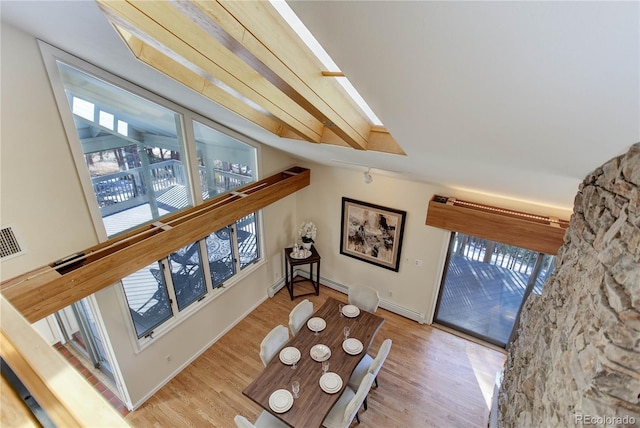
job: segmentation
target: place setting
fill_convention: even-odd
[[[310,355],[313,360],[318,362],[322,362],[328,360],[331,356],[331,349],[327,345],[321,344],[315,344],[310,350]]]
[[[360,315],[360,310],[357,306],[348,304],[350,305],[346,305],[342,306],[342,311],[341,311],[343,315],[349,318],[354,318]]]
[[[317,317],[311,317],[307,322],[307,326],[310,330],[314,332],[315,335],[318,335],[318,332],[323,331],[326,327],[326,322],[323,318]]]
[[[294,401],[294,397],[291,392],[285,389],[278,389],[271,394],[269,398],[269,405],[272,410],[277,413],[283,413],[289,410],[292,406]]]
[[[291,365],[294,369],[297,363],[301,357],[301,353],[297,348],[293,347],[286,347],[281,350],[279,354],[279,358],[282,363],[286,365]]]
[[[343,386],[343,382],[341,378],[337,373],[331,372],[327,372],[321,376],[319,382],[321,389],[325,392],[329,394],[333,394],[339,392]]]
[[[352,355],[356,355],[360,354],[363,350],[363,345],[361,341],[355,338],[349,338],[343,341],[342,346],[343,350],[348,354]]]

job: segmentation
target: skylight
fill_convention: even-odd
[[[336,72],[342,72],[324,49],[285,1],[286,0],[269,0],[273,6],[322,63],[326,69],[325,71]],[[346,77],[336,77],[346,91],[374,125],[382,126],[383,124],[349,81]]]
[[[95,107],[93,103],[84,100],[80,98],[74,96],[72,103],[72,112],[77,115],[93,122],[94,120],[94,111]]]
[[[114,128],[114,115],[107,112],[101,110],[99,113],[99,124],[104,127],[108,129],[113,130]]]

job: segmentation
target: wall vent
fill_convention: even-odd
[[[24,251],[18,240],[17,236],[14,230],[11,226],[5,226],[0,229],[0,259],[4,260],[13,257],[20,255],[24,253]]]

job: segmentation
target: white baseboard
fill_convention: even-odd
[[[379,307],[404,317],[422,324],[426,324],[426,315],[405,307],[394,302],[381,298]],[[349,287],[345,285],[321,276],[320,280],[322,284],[330,288],[347,295]],[[309,272],[302,270],[294,270],[294,277],[298,275],[309,279]],[[276,291],[285,286],[283,279],[280,285]]]

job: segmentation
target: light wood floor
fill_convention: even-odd
[[[486,427],[496,373],[502,368],[505,358],[504,354],[429,326],[422,325],[382,309],[376,313],[387,320],[378,333],[369,352],[374,356],[384,338],[391,338],[393,343],[390,353],[378,376],[379,388],[373,387],[368,398],[368,411],[360,410],[361,427]],[[134,427],[161,427],[192,426],[235,427],[233,419],[236,414],[241,414],[254,421],[262,409],[243,395],[241,391],[263,368],[259,355],[259,345],[264,336],[277,324],[288,325],[288,313],[302,299],[290,300],[286,289],[282,289],[272,299],[268,299],[137,410],[129,414],[125,419]],[[319,296],[308,296],[316,309],[330,296],[346,302],[346,295],[323,286]],[[307,287],[306,282],[295,286]]]

